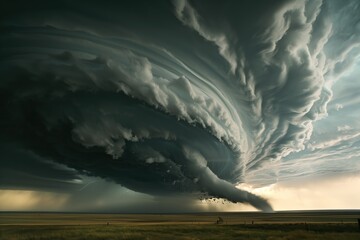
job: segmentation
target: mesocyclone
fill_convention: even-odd
[[[326,106],[332,95],[330,81],[338,74],[336,66],[340,61],[335,57],[330,58],[325,50],[333,35],[333,26],[329,18],[332,8],[321,1],[292,1],[280,3],[257,10],[260,19],[243,20],[250,17],[239,3],[229,2],[215,12],[220,2],[211,2],[203,8],[198,1],[181,1],[161,2],[138,9],[130,3],[116,5],[113,9],[92,3],[88,6],[83,2],[57,9],[49,7],[36,13],[22,13],[6,18],[1,24],[1,66],[2,80],[0,84],[3,112],[1,141],[12,142],[20,148],[75,169],[81,174],[100,177],[114,181],[132,190],[157,195],[175,194],[181,192],[202,192],[234,202],[248,203],[261,210],[272,211],[270,204],[263,198],[234,186],[246,181],[247,175],[267,166],[267,162],[276,162],[291,153],[302,149],[311,136],[314,121],[326,115]],[[271,177],[276,180],[276,168]],[[245,14],[237,18],[238,13]]]

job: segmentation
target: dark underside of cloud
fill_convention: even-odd
[[[270,204],[261,197],[235,187],[236,184],[246,182],[247,175],[294,152],[302,149],[311,136],[314,122],[327,114],[326,107],[332,94],[326,78],[334,78],[345,71],[343,56],[352,52],[347,48],[339,48],[337,53],[326,50],[326,44],[334,45],[337,30],[330,22],[336,4],[319,1],[260,1],[253,3],[241,1],[210,1],[205,5],[200,1],[174,1],[143,1],[119,2],[106,5],[91,1],[52,3],[37,2],[36,8],[23,6],[18,2],[4,4],[0,33],[0,70],[2,79],[0,83],[1,133],[1,188],[54,189],[59,191],[71,189],[74,181],[85,175],[103,178],[135,191],[157,196],[166,196],[187,193],[201,193],[235,202],[248,203],[260,210],[272,211]],[[271,169],[263,184],[275,181],[277,169]],[[344,8],[358,8],[356,1],[348,3]]]

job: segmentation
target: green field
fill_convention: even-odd
[[[0,239],[9,240],[66,239],[160,239],[214,239],[218,240],[235,239],[354,239],[360,239],[360,233],[357,222],[358,213],[276,213],[269,214],[259,213],[229,213],[161,215],[141,214],[74,214],[10,213],[0,213]],[[214,223],[219,215],[224,219],[224,223],[219,225]]]

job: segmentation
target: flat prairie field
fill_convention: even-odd
[[[72,213],[14,213],[4,212],[0,213],[0,240],[34,240],[57,239],[94,239],[98,240],[113,239],[152,239],[156,240],[167,239],[175,240],[180,239],[214,239],[218,240],[237,239],[324,239],[329,240],[334,239],[360,239],[360,230],[357,222],[360,217],[360,211],[338,211],[328,212],[323,211],[319,212],[288,212],[266,213],[255,212],[223,213],[175,214],[92,214],[82,213],[78,214]],[[223,220],[220,224],[215,224],[219,217]]]

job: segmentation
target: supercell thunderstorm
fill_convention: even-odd
[[[327,105],[332,97],[332,86],[352,65],[359,53],[359,34],[348,34],[359,29],[359,2],[350,0],[340,8],[337,1],[279,1],[275,4],[261,1],[245,10],[240,1],[219,2],[209,1],[205,7],[198,1],[176,0],[171,2],[163,1],[147,5],[138,11],[134,5],[118,11],[89,5],[80,1],[72,7],[56,8],[6,17],[1,23],[0,49],[1,73],[0,91],[2,115],[0,141],[14,149],[75,169],[79,175],[95,176],[112,181],[132,190],[153,195],[202,192],[214,197],[250,204],[259,210],[272,211],[271,205],[261,197],[235,187],[251,178],[261,185],[276,181],[281,160],[291,153],[304,150],[312,135],[314,122],[327,115]],[[259,173],[266,168],[266,174]]]

